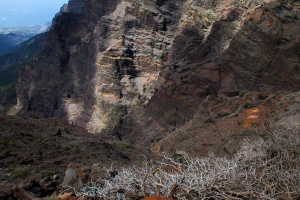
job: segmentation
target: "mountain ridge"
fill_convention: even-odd
[[[83,127],[94,133],[108,132],[119,137],[128,133],[132,134],[135,130],[126,130],[134,120],[140,123],[136,116],[142,110],[143,115],[155,119],[151,125],[171,130],[191,118],[195,110],[206,97],[231,93],[237,90],[262,90],[271,92],[280,89],[295,91],[299,89],[298,72],[290,75],[299,61],[299,45],[296,33],[298,20],[290,17],[286,12],[294,7],[285,8],[281,2],[277,3],[245,5],[235,8],[229,1],[219,1],[213,4],[209,1],[201,3],[192,1],[161,1],[118,1],[100,2],[86,1],[82,8],[82,13],[61,13],[50,31],[42,54],[35,65],[22,68],[17,89],[18,102],[15,112],[36,112],[45,117],[56,116]],[[162,129],[150,130],[142,125],[138,130],[144,132],[150,131],[149,134],[163,134]],[[295,32],[286,32],[277,27],[284,27]],[[33,91],[28,90],[31,84],[37,85]],[[292,33],[294,38],[277,43],[285,38],[289,38]],[[237,50],[244,59],[235,56]],[[120,118],[126,124],[120,124],[116,118]],[[173,113],[163,119],[164,113]],[[276,74],[281,74],[282,78],[278,79]],[[159,110],[159,106],[164,108],[163,112]],[[45,66],[47,70],[43,70],[40,66]],[[41,100],[42,93],[46,98]],[[284,20],[275,15],[283,16]],[[270,11],[264,11],[269,6]],[[288,67],[283,70],[282,65]]]

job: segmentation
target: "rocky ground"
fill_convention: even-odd
[[[197,156],[206,156],[210,151],[220,156],[231,156],[239,147],[241,140],[247,139],[254,140],[264,136],[265,133],[271,128],[282,126],[286,128],[296,127],[300,127],[300,92],[294,93],[278,92],[269,96],[265,93],[261,93],[246,91],[238,91],[237,93],[225,96],[221,95],[217,97],[213,97],[206,99],[193,118],[182,126],[172,132],[166,137],[154,144],[152,148],[153,151],[162,151],[175,152],[179,150],[187,152],[192,155]]]
[[[19,199],[26,199],[19,195],[26,195],[26,190],[30,191],[30,195],[38,197],[44,197],[50,195],[59,188],[64,178],[65,171],[67,170],[68,165],[72,163],[79,168],[83,166],[91,167],[95,162],[102,166],[108,167],[112,164],[117,167],[123,165],[133,164],[144,159],[143,155],[148,157],[149,151],[142,149],[138,149],[127,143],[120,141],[114,141],[99,137],[88,133],[82,128],[66,124],[55,118],[49,119],[38,119],[14,117],[4,115],[0,117],[0,180],[0,199],[9,199],[13,192]]]
[[[293,127],[299,127],[300,99],[300,93],[293,93],[279,92],[270,96],[260,93],[239,91],[228,96],[209,97],[192,119],[179,128],[173,131],[166,137],[154,142],[151,148],[141,148],[116,138],[91,134],[81,127],[67,124],[56,118],[41,119],[1,115],[0,120],[0,150],[0,168],[1,172],[0,191],[1,197],[17,196],[20,200],[26,194],[28,198],[49,196],[62,190],[63,181],[75,188],[80,181],[85,183],[91,179],[96,180],[104,174],[104,167],[109,168],[112,163],[114,170],[121,166],[140,165],[145,158],[152,159],[157,159],[161,152],[169,152],[171,156],[176,157],[178,151],[184,151],[193,156],[207,156],[210,152],[220,156],[231,156],[238,150],[239,146],[244,139],[256,140],[263,137],[269,128],[278,126]],[[74,182],[65,179],[65,172],[72,169],[75,174],[79,174],[80,178]]]

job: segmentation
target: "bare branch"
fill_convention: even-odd
[[[180,161],[174,159],[166,154],[163,154],[164,159],[160,164],[156,165],[146,160],[141,167],[136,166],[119,169],[117,175],[113,177],[109,176],[109,172],[114,171],[111,166],[107,171],[107,179],[101,181],[101,183],[92,182],[84,187],[81,191],[75,191],[78,196],[82,197],[98,197],[101,199],[139,199],[146,196],[157,195],[176,198],[174,199],[263,199],[267,200],[276,199],[296,199],[300,197],[300,134],[299,130],[281,129],[277,129],[267,134],[266,140],[248,141],[244,141],[239,150],[232,159],[216,157],[212,154],[207,157],[192,157],[184,152],[176,152],[181,155]]]

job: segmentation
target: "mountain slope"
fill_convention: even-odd
[[[49,25],[47,25],[43,27],[41,26],[34,26],[14,27],[0,27],[0,55],[7,53],[11,53],[12,52],[14,47],[15,47],[21,43],[26,41],[38,34],[45,32],[48,28]]]
[[[32,63],[37,56],[39,52],[45,37],[45,33],[37,35],[30,39],[18,45],[10,50],[10,52],[0,56],[0,107],[3,106],[0,112],[7,111],[7,108],[16,103],[16,97],[15,84],[18,78],[18,73],[19,67],[28,63]]]
[[[299,24],[298,2],[271,1],[267,4],[256,1],[206,1],[200,2],[192,0],[184,1],[161,1],[131,0],[95,1],[89,0],[84,2],[81,13],[69,12],[57,16],[54,24],[47,36],[46,42],[36,62],[21,68],[17,87],[18,103],[10,113],[49,117],[55,116],[82,127],[93,133],[110,135],[115,138],[147,146],[171,135],[181,127],[188,127],[188,121],[193,120],[197,122],[199,111],[209,121],[236,114],[240,114],[249,105],[262,102],[259,96],[266,99],[279,90],[289,92],[298,91],[300,87],[299,65],[300,61]],[[219,109],[212,114],[206,102],[218,105],[224,99],[230,104],[231,97],[238,97],[240,93],[251,94],[239,100],[231,109],[223,110]],[[244,130],[242,125],[237,123],[230,130]],[[200,122],[202,126],[206,126],[205,120]],[[214,118],[213,114],[221,115]],[[272,120],[269,116],[265,121]]]
[[[231,159],[237,152],[243,139],[253,141],[265,138],[272,127],[282,126],[287,129],[300,126],[300,70],[300,54],[299,3],[295,1],[268,1],[206,0],[202,1],[194,0],[71,0],[54,19],[52,27],[44,37],[44,42],[33,61],[24,63],[19,70],[19,78],[16,85],[17,103],[8,113],[16,116],[1,116],[0,131],[3,142],[1,148],[3,181],[20,183],[22,179],[16,180],[9,174],[15,172],[12,167],[17,165],[24,173],[24,179],[34,177],[39,183],[38,188],[47,187],[49,194],[61,183],[63,171],[69,162],[90,165],[100,159],[100,163],[91,168],[101,172],[100,179],[103,178],[103,166],[107,166],[117,160],[118,164],[129,164],[136,160],[137,165],[142,165],[141,153],[155,163],[160,152],[169,153],[172,158],[182,163],[181,150],[192,156],[206,156],[211,153]],[[243,163],[241,170],[245,168],[256,177],[261,171],[261,164],[249,168],[247,163]],[[13,187],[7,191],[19,190],[33,196],[32,188]],[[241,196],[226,189],[227,194],[232,194],[237,198],[251,198],[251,193]],[[291,137],[287,130],[286,142],[298,138],[299,131],[294,132],[296,136]],[[273,163],[273,157],[280,159],[273,150],[268,160]],[[75,186],[84,175],[77,171]],[[133,189],[141,192],[143,183],[138,186],[133,184]],[[269,194],[272,189],[261,186],[262,191]],[[47,195],[35,190],[36,197],[43,197]],[[109,181],[116,173],[109,170]],[[276,189],[274,198],[283,192]],[[233,187],[239,191],[253,191],[248,188],[243,190]],[[208,191],[217,192],[210,185]],[[287,155],[295,156],[294,149]],[[25,155],[26,159],[18,161],[18,159]],[[239,180],[249,181],[246,176]],[[219,158],[227,164],[227,159]],[[145,183],[148,174],[142,179]],[[16,151],[22,149],[23,155]],[[265,161],[265,167],[270,166]]]
[[[15,45],[14,41],[10,41],[12,40],[6,35],[2,34],[0,34],[0,54],[2,54],[6,52],[15,46]]]

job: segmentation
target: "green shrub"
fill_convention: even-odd
[[[19,179],[17,178],[21,179],[26,178],[28,176],[28,172],[24,169],[20,168],[17,168],[13,170],[11,174],[11,177],[14,178]]]
[[[63,150],[67,151],[71,149],[71,147],[64,145],[62,147]]]
[[[13,157],[9,157],[4,159],[4,163],[9,164],[14,163],[15,162],[15,158]]]
[[[8,141],[7,145],[9,146],[13,146],[14,144],[14,142],[12,141]]]
[[[245,109],[249,108],[250,107],[250,103],[249,102],[245,102],[243,106]]]
[[[73,147],[72,150],[73,152],[77,153],[81,152],[80,151],[79,147]]]

